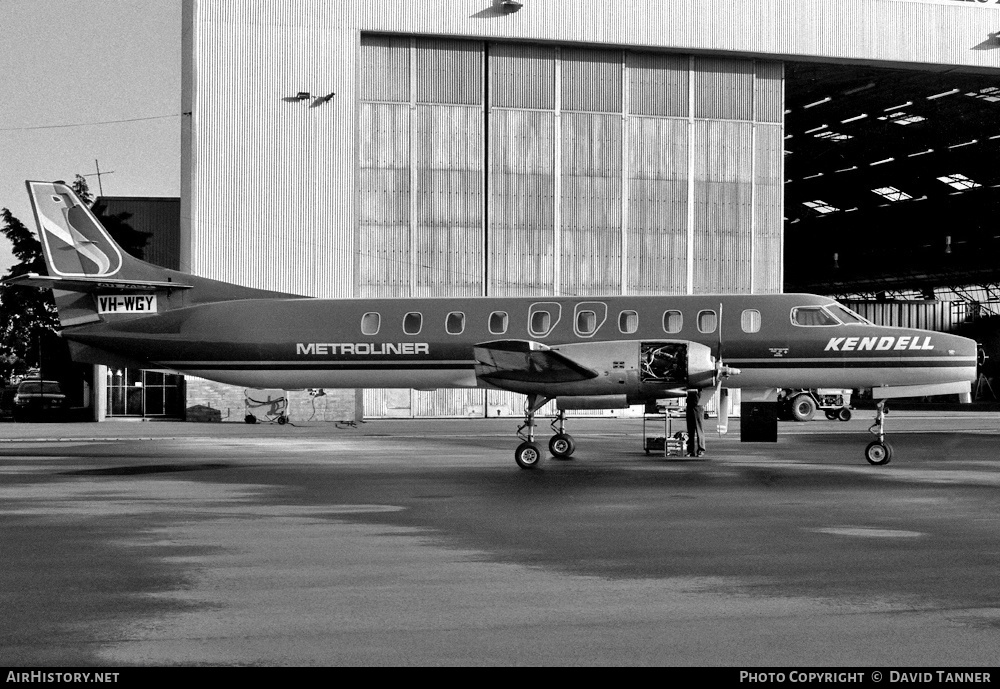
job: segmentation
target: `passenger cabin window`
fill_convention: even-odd
[[[446,322],[446,331],[448,334],[455,335],[461,334],[464,330],[465,326],[465,314],[461,312],[451,312],[447,315]]]
[[[490,314],[489,321],[489,330],[491,334],[500,335],[507,333],[509,317],[507,312],[495,311]]]
[[[715,332],[717,327],[717,315],[715,311],[711,310],[703,310],[698,312],[697,321],[697,326],[700,333],[707,334]]]
[[[607,318],[607,305],[602,302],[582,302],[575,306],[574,328],[577,335],[583,337],[589,337],[594,335],[603,325]]]
[[[667,310],[663,316],[663,330],[669,334],[673,334],[681,332],[683,324],[683,315],[680,311],[674,310]]]
[[[791,310],[791,321],[794,325],[806,327],[835,326],[841,324],[838,320],[821,307],[817,306],[811,306],[809,307],[796,307]]]
[[[361,330],[364,335],[377,335],[380,329],[380,313],[368,312],[363,315],[361,323]]]
[[[744,333],[756,333],[760,331],[761,323],[761,315],[759,311],[754,309],[747,309],[742,312],[741,319],[741,326]]]
[[[619,329],[622,334],[632,334],[638,331],[638,314],[634,311],[622,311],[619,316]]]
[[[551,329],[551,314],[547,311],[537,311],[532,314],[530,324],[530,330],[533,335],[542,336],[540,335],[547,334]]]
[[[417,312],[410,312],[405,315],[403,321],[403,330],[405,334],[411,335],[415,335],[420,333],[422,329],[422,314]]]
[[[547,303],[543,302],[530,305],[528,321],[529,333],[535,337],[544,337],[551,333],[558,323],[561,316],[561,306],[556,303]]]

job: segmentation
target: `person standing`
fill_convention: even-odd
[[[705,451],[703,423],[704,415],[704,407],[701,403],[701,394],[699,390],[689,390],[687,394],[686,416],[688,436],[687,456],[700,457],[704,455]]]

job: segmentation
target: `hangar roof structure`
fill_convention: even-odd
[[[922,71],[830,64],[791,62],[786,64],[785,197],[785,289],[841,295],[907,291],[930,293],[936,288],[1000,283],[1000,226],[997,222],[1000,199],[1000,72]]]

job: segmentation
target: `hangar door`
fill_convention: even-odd
[[[668,294],[711,292],[777,293],[781,288],[783,66],[779,63],[614,50],[363,35],[358,125],[359,297]],[[365,416],[473,416],[519,413],[523,404],[517,396],[491,391],[370,391],[365,392]]]

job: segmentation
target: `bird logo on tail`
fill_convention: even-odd
[[[31,182],[28,187],[37,218],[49,269],[59,276],[84,277],[104,277],[114,275],[122,266],[122,256],[102,225],[69,187],[60,183]]]

